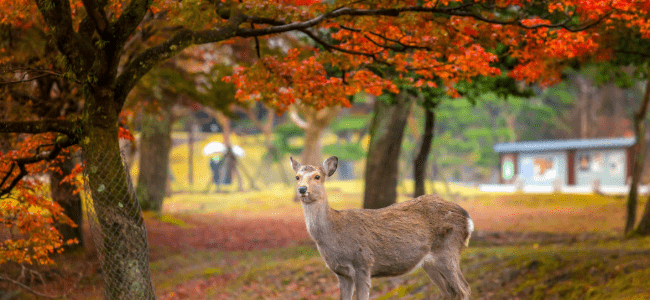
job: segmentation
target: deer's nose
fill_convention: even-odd
[[[305,194],[307,192],[307,188],[306,186],[302,186],[298,188],[298,192],[301,194]]]

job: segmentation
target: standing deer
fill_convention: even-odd
[[[459,264],[461,250],[468,245],[473,226],[473,222],[466,211],[456,204],[443,200],[439,196],[427,195],[380,209],[353,209],[338,211],[329,207],[324,186],[325,178],[333,175],[337,168],[338,158],[333,156],[324,161],[323,166],[302,165],[291,158],[291,165],[296,174],[298,195],[303,209],[307,229],[329,269],[335,273],[339,280],[340,300],[351,300],[356,289],[357,300],[368,300],[372,277],[396,276],[406,274],[420,265],[439,288],[445,299],[469,299],[470,287],[462,274]]]

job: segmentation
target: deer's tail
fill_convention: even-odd
[[[465,243],[464,243],[466,247],[469,245],[470,238],[472,233],[474,229],[474,224],[469,214],[466,210],[461,207],[462,214],[466,217],[466,224],[467,234],[465,238]]]

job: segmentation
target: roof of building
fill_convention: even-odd
[[[502,143],[494,145],[494,151],[498,153],[527,152],[532,152],[558,150],[604,148],[628,148],[634,145],[636,140],[633,136],[632,138],[620,138],[598,139],[584,139],[562,140],[525,141],[521,142]]]

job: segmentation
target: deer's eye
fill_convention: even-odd
[[[299,180],[299,176],[294,177],[297,179],[295,180]]]
[[[320,179],[320,177],[321,176],[317,175],[315,177],[316,180]]]

